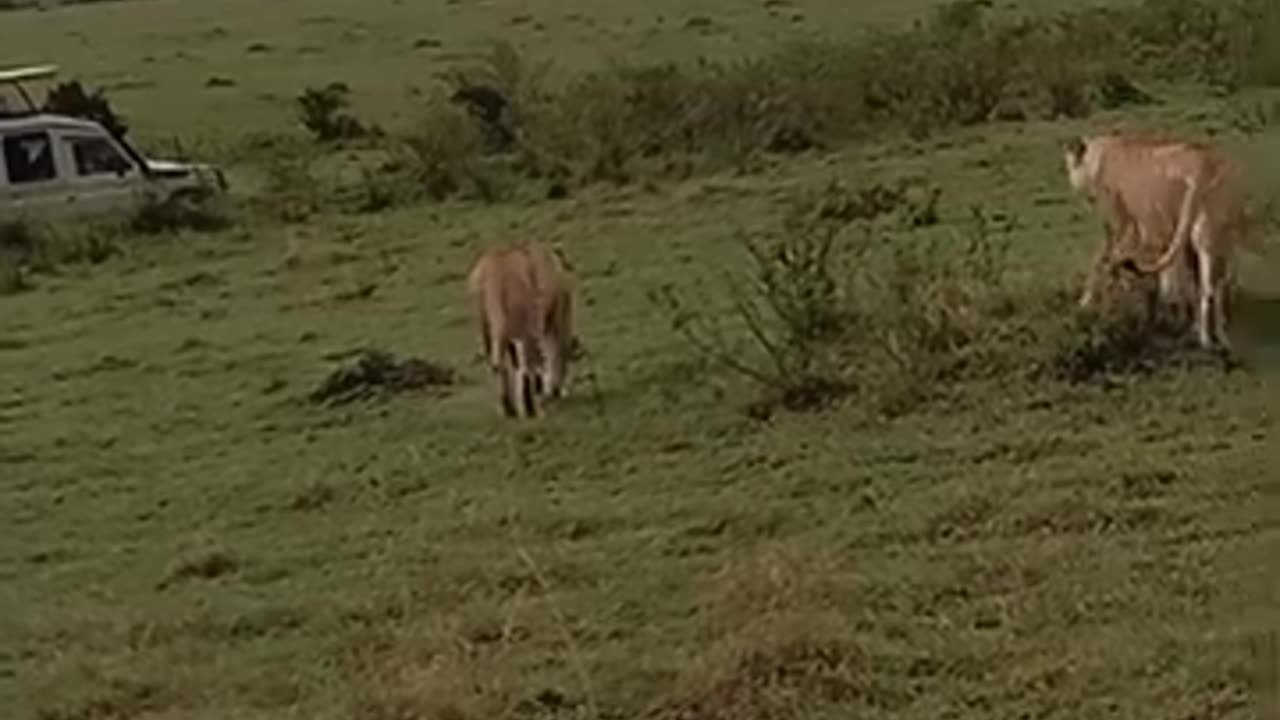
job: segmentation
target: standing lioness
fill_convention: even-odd
[[[514,243],[488,249],[477,259],[468,277],[468,289],[479,315],[484,353],[493,372],[497,374],[500,384],[502,412],[507,416],[536,417],[540,396],[560,397],[564,390],[571,336],[571,293],[566,280],[550,254],[538,244]]]
[[[1160,274],[1161,295],[1169,300],[1191,281],[1197,288],[1196,316],[1199,341],[1207,348],[1215,339],[1228,348],[1223,299],[1232,277],[1230,249],[1246,232],[1242,199],[1236,184],[1238,171],[1234,164],[1215,149],[1200,143],[1110,135],[1078,138],[1066,147],[1066,169],[1072,186],[1091,193],[1106,214],[1109,235],[1095,262],[1082,304],[1089,303],[1097,271],[1116,242],[1133,235],[1138,247],[1159,250],[1161,259],[1149,267],[1127,259],[1122,265],[1138,272]]]
[[[1196,159],[1197,149],[1173,141],[1139,136],[1099,135],[1073,139],[1065,149],[1066,168],[1071,187],[1090,196],[1103,217],[1105,237],[1090,265],[1080,306],[1093,306],[1104,269],[1115,261],[1115,253],[1122,248],[1128,254],[1141,250],[1163,252],[1174,233],[1186,187],[1183,177],[1196,172],[1189,162]],[[1188,287],[1196,282],[1194,257],[1188,254],[1181,263],[1167,269],[1160,277],[1160,296],[1167,303],[1179,303],[1186,298]]]

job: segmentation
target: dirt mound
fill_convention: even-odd
[[[431,388],[446,388],[457,384],[457,374],[452,368],[419,358],[398,359],[392,353],[376,350],[362,350],[355,357],[334,370],[325,379],[307,398],[314,403],[334,406],[379,397]]]

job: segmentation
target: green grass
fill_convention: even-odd
[[[2,299],[0,326],[0,704],[9,718],[675,718],[1275,717],[1255,705],[1255,688],[1276,685],[1265,642],[1275,631],[1275,374],[1280,368],[1274,313],[1251,327],[1253,371],[1175,371],[1077,387],[1055,383],[957,387],[943,402],[893,420],[875,419],[858,403],[756,423],[743,413],[753,389],[698,360],[645,295],[664,281],[689,285],[743,261],[731,230],[771,228],[790,190],[835,176],[861,181],[922,174],[943,187],[941,234],[956,228],[972,202],[1013,217],[1011,272],[1074,290],[1098,235],[1098,223],[1064,185],[1055,139],[1080,128],[1155,121],[1202,134],[1212,130],[1250,159],[1280,151],[1280,131],[1245,138],[1228,132],[1226,102],[1162,89],[1167,105],[1075,123],[986,125],[920,143],[884,142],[781,163],[749,177],[720,176],[651,188],[594,188],[563,202],[419,205],[356,218],[325,214],[298,225],[254,223],[236,231],[133,244],[127,256],[38,278],[36,290]],[[145,131],[192,120],[213,133],[284,125],[283,112],[256,94],[289,97],[314,76],[345,78],[389,114],[411,73],[431,70],[408,46],[420,35],[448,37],[443,53],[506,22],[496,5],[240,4],[113,3],[53,13],[0,15],[0,44],[105,78],[129,72],[158,84],[113,96]],[[501,421],[462,288],[467,264],[482,246],[524,236],[557,244],[571,261],[579,293],[577,323],[591,360],[571,368],[572,396],[536,425]],[[431,358],[463,372],[455,389],[320,409],[304,400],[346,352],[362,346]],[[640,41],[647,52],[701,53],[680,29],[643,40],[653,18],[717,9],[647,2],[628,31],[621,11],[592,12],[609,33],[577,31],[554,51],[570,65]],[[909,17],[911,3],[871,3],[855,15],[830,2],[805,5],[811,23]],[[1267,298],[1280,294],[1276,264],[1247,259],[1250,288]],[[528,3],[528,11],[564,33],[568,5]],[[245,46],[286,36],[291,49],[254,59]],[[224,97],[199,87],[206,73],[240,80]],[[110,25],[102,41],[77,48],[70,33]],[[370,38],[342,47],[336,38],[358,18]],[[765,11],[755,4],[731,16],[757,31]],[[167,59],[179,47],[201,54],[195,70]],[[310,42],[326,49],[311,67],[293,59]],[[216,41],[192,35],[216,23],[229,33]],[[349,19],[338,25],[298,21],[323,14]]]
[[[67,75],[106,86],[124,107],[140,109],[134,120],[140,135],[165,143],[175,132],[189,143],[201,137],[213,143],[239,137],[246,129],[275,130],[292,125],[292,99],[305,86],[341,79],[355,88],[357,104],[391,123],[413,117],[415,94],[429,86],[434,74],[483,50],[485,41],[504,39],[530,56],[552,60],[562,69],[585,69],[617,56],[633,60],[682,59],[753,53],[786,39],[823,33],[844,36],[858,33],[871,23],[904,22],[939,4],[939,0],[863,0],[855,9],[840,0],[726,4],[719,0],[661,0],[605,6],[589,1],[528,0],[518,3],[395,2],[391,0],[291,0],[264,5],[247,0],[167,1],[157,2],[110,2],[44,12],[3,12],[0,35],[6,63],[57,62]],[[1028,9],[1054,7],[1057,0],[1020,3]],[[211,77],[234,81],[235,87],[208,87]],[[698,25],[696,18],[711,18],[711,29]]]

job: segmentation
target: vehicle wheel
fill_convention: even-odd
[[[212,203],[215,198],[213,192],[203,189],[188,188],[177,191],[170,195],[166,202],[167,212],[178,224],[195,229],[216,230],[226,225],[226,208]]]
[[[208,197],[209,193],[208,191],[196,189],[183,189],[172,193],[168,198],[168,202],[175,206],[184,206],[191,207],[197,205]]]

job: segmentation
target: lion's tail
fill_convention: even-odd
[[[1169,267],[1185,248],[1191,234],[1193,210],[1200,194],[1199,184],[1193,179],[1188,179],[1187,188],[1182,201],[1177,224],[1172,241],[1162,256],[1152,266],[1138,266],[1139,270],[1146,274],[1158,273]]]

